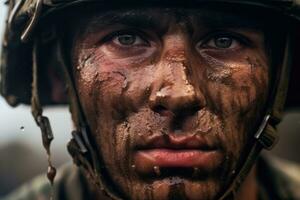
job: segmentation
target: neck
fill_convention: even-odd
[[[257,200],[258,198],[258,191],[256,175],[256,165],[254,165],[251,170],[250,172],[241,186],[239,192],[237,193],[236,200]]]

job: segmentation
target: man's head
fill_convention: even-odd
[[[59,63],[64,59],[70,88],[73,116],[77,129],[87,129],[89,141],[82,133],[76,140],[83,139],[89,150],[95,152],[97,157],[89,155],[87,159],[96,170],[87,170],[101,174],[101,180],[119,196],[126,199],[214,199],[223,195],[234,181],[242,180],[262,146],[271,144],[273,130],[268,127],[278,122],[269,122],[265,116],[273,116],[273,101],[277,100],[277,87],[283,84],[279,74],[285,74],[283,56],[286,32],[269,22],[275,19],[264,11],[257,9],[255,13],[246,7],[220,6],[209,6],[204,4],[196,7],[168,6],[98,9],[75,9],[68,19],[55,24],[57,40],[65,55],[60,57]],[[41,39],[43,35],[38,38],[40,47],[45,47],[53,41]],[[61,94],[61,87],[52,87],[52,97]],[[50,75],[50,82],[60,85],[56,75]],[[77,15],[82,14],[78,21],[67,20]],[[267,132],[267,140],[260,140],[263,132]],[[46,59],[36,63],[47,63]],[[100,164],[100,170],[95,166]],[[56,71],[50,68],[50,72]]]
[[[270,62],[265,46],[265,33],[261,22],[253,16],[249,16],[239,13],[235,14],[226,9],[218,10],[210,7],[195,9],[158,8],[108,11],[85,16],[71,29],[73,34],[71,56],[76,90],[99,154],[102,158],[108,176],[119,190],[129,199],[173,199],[177,196],[183,199],[212,199],[219,195],[235,174],[236,167],[246,151],[256,129],[264,114],[264,106],[266,102],[270,80]]]

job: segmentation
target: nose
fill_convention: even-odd
[[[198,111],[205,105],[205,101],[204,97],[200,91],[200,88],[195,87],[191,81],[191,74],[188,73],[191,66],[188,61],[188,57],[184,50],[179,50],[175,48],[175,51],[170,51],[165,54],[157,65],[157,69],[152,87],[151,93],[149,99],[149,104],[152,109],[156,112],[162,115],[167,115],[180,116],[188,114],[190,115]]]

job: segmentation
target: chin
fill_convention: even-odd
[[[220,191],[220,183],[216,180],[188,180],[184,178],[176,177],[170,177],[159,180],[156,180],[152,182],[146,183],[139,183],[133,184],[129,191],[127,192],[126,196],[133,200],[180,200],[211,200],[216,199]]]

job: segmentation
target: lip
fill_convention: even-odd
[[[159,134],[149,138],[143,138],[143,144],[141,145],[137,145],[136,149],[140,150],[151,149],[158,149],[162,148],[169,149],[192,149],[207,150],[211,150],[216,149],[217,144],[209,140],[203,136],[199,134],[180,134],[170,133],[165,135]]]
[[[134,162],[135,168],[138,173],[145,174],[153,174],[154,168],[189,168],[196,168],[199,170],[208,172],[212,171],[218,167],[223,160],[222,152],[216,146],[211,144],[203,137],[195,135],[179,135],[169,134],[164,137],[157,137],[151,140],[148,145],[143,148],[136,149],[134,153]]]
[[[220,164],[222,160],[222,154],[218,151],[212,151],[190,150],[192,149],[186,150],[181,150],[159,149],[155,149],[151,150],[147,150],[137,151],[134,157],[135,163],[136,168],[139,173],[146,174],[152,173],[155,166],[161,168],[196,168],[203,171],[213,171]]]

